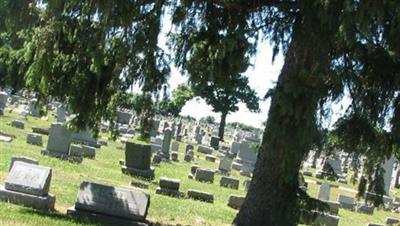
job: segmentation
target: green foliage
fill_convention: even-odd
[[[180,84],[172,93],[172,99],[167,98],[163,98],[162,100],[157,103],[157,110],[161,115],[168,116],[178,117],[182,109],[186,103],[188,101],[193,98],[194,95],[190,87],[184,84]]]
[[[209,115],[209,116],[204,117],[200,118],[199,122],[202,123],[213,124],[215,123],[215,119],[214,117]]]
[[[255,127],[244,124],[246,123],[236,122],[230,122],[232,123],[227,123],[227,127],[234,128],[240,128],[241,130],[250,132],[254,130],[255,129],[256,129]]]

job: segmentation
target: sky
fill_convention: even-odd
[[[252,113],[247,109],[243,103],[239,103],[239,111],[229,114],[226,119],[227,122],[239,122],[256,127],[262,128],[262,125],[267,119],[270,103],[270,99],[264,101],[263,98],[269,89],[274,87],[277,80],[284,61],[284,58],[282,54],[277,55],[274,62],[272,62],[272,46],[266,41],[259,41],[257,49],[257,53],[252,59],[252,66],[244,73],[249,79],[249,86],[255,90],[260,100],[259,104],[261,112],[257,113]],[[182,116],[192,116],[198,120],[202,117],[210,115],[215,117],[217,123],[220,119],[220,114],[212,111],[212,107],[206,104],[204,100],[197,98],[187,101],[180,114]],[[332,118],[325,127],[331,127],[338,117],[344,114],[344,109],[346,109],[350,102],[345,96],[344,100],[331,106],[332,112]],[[171,74],[168,82],[170,90],[175,89],[179,84],[187,82],[187,77],[182,75],[174,65],[170,65],[171,69]],[[166,21],[170,23],[163,24],[162,30],[159,36],[159,46],[169,53],[166,43],[166,37],[168,32],[171,31],[171,27],[169,15],[166,15],[163,21]],[[140,87],[133,87],[134,92],[140,92]]]

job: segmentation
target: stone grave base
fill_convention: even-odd
[[[111,225],[142,226],[148,226],[148,224],[143,222],[131,221],[133,220],[123,218],[106,215],[92,212],[75,209],[75,207],[71,207],[67,209],[67,215],[73,218],[80,219],[89,219],[96,222],[100,222],[102,226],[103,225]]]
[[[62,160],[67,160],[76,163],[80,163],[84,160],[83,159],[81,156],[73,156],[51,152],[45,149],[41,151],[41,154],[44,155],[61,159]]]
[[[56,199],[54,195],[50,194],[46,196],[42,197],[43,196],[37,196],[29,194],[18,192],[7,190],[2,186],[0,186],[0,200],[6,201],[15,204],[23,205],[24,206],[29,207],[40,210],[54,210],[55,200]]]
[[[121,169],[124,174],[127,174],[135,176],[144,178],[149,180],[153,180],[155,176],[154,173],[154,168],[150,168],[149,170],[145,170],[133,168],[125,166],[122,166]]]
[[[160,194],[169,196],[178,197],[183,197],[184,195],[185,194],[179,191],[180,190],[175,190],[171,189],[158,187],[155,192],[156,194]]]

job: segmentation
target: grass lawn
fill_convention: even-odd
[[[17,114],[7,113],[0,118],[0,130],[18,137],[10,143],[0,142],[0,183],[2,185],[8,173],[9,162],[12,156],[27,156],[39,160],[39,165],[50,166],[53,170],[50,192],[56,195],[56,212],[52,213],[42,212],[0,201],[0,225],[78,225],[94,225],[87,222],[80,222],[72,220],[65,215],[66,209],[74,205],[79,186],[83,180],[118,186],[134,188],[129,185],[131,177],[121,173],[119,159],[124,159],[123,144],[118,141],[108,141],[108,146],[104,146],[97,150],[95,160],[86,159],[80,164],[76,164],[41,155],[40,151],[42,147],[26,144],[26,136],[33,126],[48,128],[54,119],[51,115],[48,121],[30,117],[26,121],[24,130],[16,129],[6,124],[12,120],[18,118]],[[156,178],[154,182],[149,183],[150,187],[144,191],[151,195],[150,207],[147,219],[155,223],[177,225],[229,225],[235,216],[236,211],[227,206],[227,198],[231,194],[245,195],[244,187],[242,183],[246,178],[239,175],[237,171],[233,171],[233,176],[239,178],[241,183],[238,191],[218,186],[221,176],[217,174],[213,184],[201,183],[187,178],[192,164],[197,163],[202,167],[216,169],[219,164],[205,161],[205,155],[196,153],[194,162],[188,163],[183,161],[184,144],[180,143],[179,158],[180,162],[162,163],[155,170]],[[191,188],[214,193],[214,204],[206,203],[189,199],[180,199],[154,194],[160,176],[175,178],[182,180],[180,190],[184,192]],[[340,210],[340,225],[363,226],[370,222],[383,223],[386,216],[393,216],[400,219],[400,215],[379,210],[372,216],[344,210]],[[344,194],[355,195],[348,191],[340,191],[335,187],[331,191],[331,198],[336,199],[339,193]],[[308,192],[315,197],[319,186],[310,182]],[[47,143],[47,136],[44,136],[44,147]],[[101,135],[106,139],[106,134]],[[316,179],[306,177],[306,179]]]

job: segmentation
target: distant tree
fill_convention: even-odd
[[[215,122],[215,117],[209,115],[209,116],[204,117],[200,118],[199,122],[204,123],[210,124],[214,124]]]
[[[193,98],[193,93],[190,87],[184,84],[180,84],[177,88],[172,91],[172,98],[168,97],[163,99],[157,103],[157,111],[162,115],[169,116],[178,117],[182,109],[186,103],[188,101]],[[166,96],[165,94],[164,97]]]
[[[255,127],[244,124],[246,123],[234,122],[230,122],[232,123],[227,123],[227,127],[234,128],[240,128],[242,130],[247,131],[249,132],[255,130],[253,129],[257,129]]]

